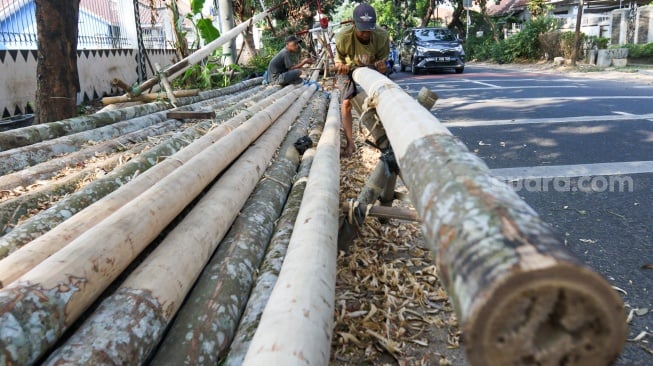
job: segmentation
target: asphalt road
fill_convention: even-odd
[[[462,75],[452,71],[413,76],[409,73],[395,73],[390,77],[413,96],[424,86],[437,93],[440,98],[433,109],[433,114],[466,144],[468,148],[484,160],[494,173],[513,185],[519,194],[560,234],[566,246],[580,259],[600,273],[617,288],[632,315],[628,336],[630,340],[615,365],[621,366],[653,365],[653,231],[653,83],[630,75],[627,79],[616,72],[613,78],[577,77],[539,72],[531,72],[503,66],[468,65]]]

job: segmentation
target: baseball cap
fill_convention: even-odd
[[[294,42],[299,43],[300,41],[300,39],[294,35],[289,35],[291,36],[286,37],[285,42],[286,43]]]
[[[354,10],[353,15],[355,25],[358,31],[370,31],[376,29],[376,14],[374,8],[370,5],[366,3],[362,3],[357,6]]]

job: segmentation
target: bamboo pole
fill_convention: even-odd
[[[10,283],[73,240],[99,222],[142,193],[189,160],[214,143],[255,114],[287,94],[293,86],[272,94],[280,88],[274,87],[254,96],[245,99],[222,112],[221,116],[229,115],[249,103],[256,103],[254,106],[227,121],[222,125],[206,133],[210,122],[200,124],[199,128],[188,129],[179,135],[171,138],[168,144],[180,143],[186,148],[164,151],[157,147],[140,157],[136,161],[155,162],[161,157],[171,156],[164,160],[105,197],[87,207],[80,203],[71,204],[64,201],[58,209],[53,208],[40,215],[41,217],[14,230],[15,234],[10,234],[0,239],[0,249],[5,248],[9,250],[29,242],[0,262],[0,287]],[[61,219],[60,211],[71,213],[79,213],[64,221]],[[89,192],[77,194],[80,200],[93,201],[86,198]],[[207,134],[187,146],[191,140],[203,133]],[[110,177],[105,184],[110,184],[116,181],[116,177]],[[58,225],[45,234],[44,226],[48,228]],[[65,200],[74,200],[72,196]],[[259,102],[260,98],[268,96]],[[128,171],[135,170],[129,167]]]
[[[172,87],[167,77],[163,75],[161,76],[160,77],[160,82],[162,83],[167,96],[171,104],[176,107],[177,105],[177,101]],[[160,65],[159,64],[155,62],[154,65],[157,72],[158,73],[160,73],[162,69]]]
[[[0,349],[10,347],[16,351],[7,356],[7,363],[26,364],[36,362],[79,317],[153,239],[227,166],[297,99],[299,91],[295,90],[256,115],[215,144],[206,149],[110,216],[80,236],[4,289],[0,290],[0,318],[13,320],[0,323]]]
[[[270,13],[267,12],[275,10],[271,9],[270,10],[261,12],[248,20],[243,22],[237,26],[226,32],[216,39],[182,60],[166,68],[159,74],[137,86],[131,88],[129,94],[133,96],[138,96],[144,91],[156,85],[159,81],[160,77],[168,77],[171,81],[173,76],[193,65],[198,63],[210,55],[214,50],[228,42],[232,39],[236,37],[250,26],[263,19]],[[274,9],[286,3],[284,2]]]
[[[183,220],[112,296],[105,300],[100,309],[45,363],[56,364],[65,359],[76,364],[98,363],[108,357],[115,363],[142,363],[159,342],[164,330],[179,308],[191,287],[195,288],[194,295],[201,283],[192,285],[217,247],[220,241],[237,215],[243,216],[239,211],[261,177],[273,155],[302,107],[305,98],[315,90],[311,87],[310,93],[306,93],[250,148],[232,166]],[[204,314],[193,314],[193,319],[200,319],[206,331],[212,329],[210,319],[219,314],[220,323],[229,322],[223,318],[231,316],[232,306],[222,299],[206,303],[210,311]],[[202,356],[217,352],[226,340],[216,334],[207,339],[194,339],[203,343],[204,353],[199,349],[192,350],[199,356],[191,359],[189,364],[215,364]],[[164,363],[177,365],[179,360],[184,360],[187,348],[196,342],[185,340],[187,329],[183,327],[180,343],[174,342],[172,353],[167,353],[163,360],[154,359],[151,363],[158,364]],[[212,286],[204,296],[190,295],[191,303],[197,303],[225,286],[224,280],[219,280],[218,287]],[[233,259],[228,268],[241,274],[241,270],[233,268],[252,260],[238,255],[237,248],[232,248],[231,253],[244,261]],[[143,318],[150,319],[157,318],[158,322],[149,326],[146,336],[142,337],[138,326]],[[257,253],[257,247],[265,243],[248,242],[243,251]],[[264,210],[269,202],[260,201],[257,210]],[[140,303],[151,303],[149,307],[142,309]],[[216,314],[216,303],[224,310]],[[124,301],[125,297],[133,299],[129,302]],[[165,343],[159,348],[165,351]],[[250,263],[242,269],[251,268]],[[205,305],[198,305],[199,309],[203,309]]]
[[[340,134],[339,91],[334,91],[332,95],[324,131],[320,140],[307,183],[305,194],[291,238],[285,260],[276,284],[261,318],[260,323],[242,365],[328,365],[330,351],[334,309],[339,201],[339,182]]]
[[[259,266],[273,230],[274,223],[282,209],[299,162],[299,156],[293,144],[300,137],[306,134],[308,117],[313,112],[308,109],[308,114],[304,113],[304,124],[296,123],[285,139],[273,164],[267,169],[263,178],[241,211],[238,218],[203,271],[188,297],[189,300],[179,311],[152,361],[156,365],[177,365],[182,364],[205,365],[216,365],[224,355],[233,337],[241,314],[247,300],[256,270]],[[288,114],[294,119],[315,90],[312,86],[284,116]],[[219,304],[224,311],[216,311],[215,304]],[[193,329],[192,333],[188,334],[188,329]]]
[[[356,69],[352,75],[372,98],[386,130],[414,204],[423,222],[423,231],[427,244],[436,255],[441,279],[447,288],[463,331],[463,340],[471,365],[497,365],[520,364],[525,360],[537,364],[556,365],[572,360],[579,365],[608,365],[619,353],[625,342],[626,326],[623,302],[606,280],[571,255],[546,223],[507,185],[493,177],[488,167],[458,140],[428,111],[422,107],[390,80],[370,69]]]
[[[305,190],[307,180],[314,157],[316,149],[312,147],[304,152],[301,162],[282,212],[275,225],[274,232],[267,249],[264,260],[260,267],[248,301],[233,339],[230,345],[228,354],[223,362],[224,366],[241,366],[258,325],[265,306],[269,300],[270,294],[276,282],[284,260],[289,242]],[[312,129],[313,141],[317,143],[325,118],[326,100],[321,100],[321,104],[318,110],[323,113],[318,114],[315,119],[319,124]]]

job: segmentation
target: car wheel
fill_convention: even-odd
[[[399,59],[400,70],[401,72],[405,72],[406,66],[403,62],[403,60],[401,59]]]
[[[464,67],[459,67],[461,68],[456,68],[455,71],[457,74],[460,74],[464,72]]]
[[[417,67],[415,62],[414,57],[411,63],[411,71],[413,75],[417,75],[419,73],[420,69],[421,68]]]

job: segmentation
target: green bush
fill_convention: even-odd
[[[629,44],[621,46],[622,47],[628,48],[628,57],[635,58],[645,58],[650,60],[653,59],[653,43],[649,43],[647,44]]]
[[[466,52],[468,52],[471,59],[485,60],[490,59],[500,63],[509,63],[519,59],[538,59],[542,56],[544,52],[539,40],[540,35],[554,30],[558,27],[559,21],[551,17],[541,17],[525,22],[521,31],[509,38],[495,43],[490,36],[478,38],[470,38],[466,45]]]

